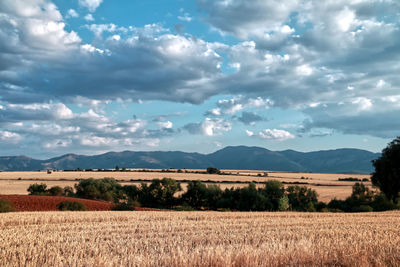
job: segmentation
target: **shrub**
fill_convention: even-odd
[[[354,212],[372,212],[373,210],[373,208],[371,206],[367,205],[359,205],[361,206],[353,207],[352,210]]]
[[[284,196],[279,199],[278,208],[279,211],[284,211],[288,210],[290,206],[289,204],[289,200],[287,196]]]
[[[0,213],[10,212],[14,211],[14,209],[10,201],[4,199],[0,199]]]
[[[196,211],[196,209],[195,209],[186,203],[184,203],[184,204],[175,208],[176,211]]]
[[[57,205],[57,208],[62,211],[85,211],[86,209],[85,205],[83,203],[76,201],[63,201]]]
[[[45,195],[47,194],[46,187],[47,189],[47,185],[43,183],[39,184],[37,183],[30,185],[27,190],[28,191],[30,195]]]
[[[112,208],[112,210],[117,211],[134,211],[136,207],[139,207],[140,205],[140,203],[136,201],[132,201],[134,202],[123,202],[116,205]]]
[[[381,211],[398,209],[398,207],[393,201],[389,200],[388,199],[383,193],[376,195],[374,200],[371,204],[371,206],[374,210],[375,211]]]
[[[70,186],[65,186],[63,190],[64,192],[64,196],[66,196],[71,197],[75,195],[74,193],[74,189]]]
[[[63,196],[64,194],[64,189],[59,186],[55,186],[51,187],[51,188],[47,190],[48,194],[48,195],[53,196]]]
[[[214,167],[208,167],[206,171],[208,174],[220,174],[220,170]]]
[[[96,180],[92,178],[88,179],[80,180],[79,184],[75,185],[76,191],[76,195],[83,198],[99,200],[112,201],[116,202],[123,197],[123,193],[122,186],[118,183],[117,183],[115,179],[111,178],[105,178]]]

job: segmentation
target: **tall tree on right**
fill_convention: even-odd
[[[400,183],[400,136],[390,142],[385,149],[383,149],[381,157],[377,159],[372,161],[375,170],[372,174],[371,180],[373,185],[379,187],[380,190],[386,195],[388,199],[396,203],[399,201]]]

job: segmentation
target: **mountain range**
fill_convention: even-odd
[[[211,166],[221,169],[237,169],[304,172],[341,173],[370,173],[374,170],[371,161],[379,157],[381,153],[373,153],[365,150],[355,149],[341,149],[310,152],[298,152],[293,150],[277,151],[273,151],[259,147],[235,146],[229,146],[210,154],[191,153],[176,151],[164,151],[142,152],[129,151],[117,152],[110,152],[98,155],[89,156],[72,154],[67,154],[57,157],[45,160],[40,160],[31,158],[24,156],[12,156],[0,157],[0,170],[5,171],[30,171],[50,169],[89,169],[106,168],[110,169],[116,166],[130,168],[149,168],[164,169],[171,168],[204,169]]]
[[[113,168],[117,165],[121,168],[145,168],[164,169],[171,168],[204,169],[211,166],[222,169],[260,170],[302,172],[343,173],[371,173],[373,169],[371,161],[379,157],[381,153],[373,153],[365,150],[344,148],[340,149],[309,152],[300,152],[292,150],[274,151],[259,147],[235,146],[229,146],[210,154],[191,153],[176,151],[163,151],[141,152],[130,151],[116,152],[110,152],[98,155],[89,156],[69,154],[45,160],[40,160],[22,156],[0,157],[0,171],[32,171],[50,169],[98,169],[96,168],[109,169]]]

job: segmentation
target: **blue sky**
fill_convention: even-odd
[[[285,0],[256,1],[234,0],[119,1],[101,0],[2,0],[0,6],[0,155],[22,155],[45,158],[66,153],[95,154],[110,151],[135,150],[176,150],[208,153],[229,145],[259,146],[274,150],[294,149],[300,151],[310,151],[348,147],[379,151],[400,133],[399,49],[400,45],[399,19],[400,3],[389,0]]]

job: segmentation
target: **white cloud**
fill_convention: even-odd
[[[24,121],[25,120],[35,121],[46,120],[62,120],[69,119],[73,118],[74,114],[66,105],[62,103],[49,104],[37,103],[32,104],[5,104],[1,110],[0,108],[0,122]]]
[[[249,130],[247,130],[245,131],[248,136],[254,136],[254,132]]]
[[[308,76],[312,74],[313,72],[312,68],[307,64],[299,66],[296,69],[297,74],[301,76]]]
[[[75,18],[79,17],[79,14],[75,11],[77,10],[71,9],[70,8],[67,12],[67,17],[70,17]]]
[[[262,36],[266,33],[280,29],[287,21],[291,13],[298,6],[299,0],[293,0],[282,1],[276,0],[267,1],[257,0],[253,1],[241,0],[197,0],[198,5],[209,14],[205,19],[214,27],[223,32],[230,33],[235,35],[242,39],[246,39],[250,36]]]
[[[84,20],[91,22],[89,21],[94,21],[95,20],[92,14],[88,13],[90,14],[85,15],[84,19],[86,19]]]
[[[171,129],[173,127],[173,123],[170,121],[166,121],[164,122],[160,122],[156,123],[158,124],[160,128],[165,129]]]
[[[274,129],[264,129],[264,130],[259,132],[256,134],[255,134],[252,132],[247,130],[246,132],[248,136],[255,136],[262,139],[268,139],[282,141],[295,138],[296,137],[289,132],[284,130]]]
[[[6,142],[14,143],[18,143],[21,139],[21,136],[19,134],[12,132],[8,131],[4,131],[0,130],[0,140]]]
[[[222,132],[226,132],[231,130],[232,128],[231,122],[225,120],[220,118],[205,118],[203,122],[199,123],[191,123],[184,126],[184,130],[185,128],[189,133],[194,134],[200,134],[206,136],[217,136],[222,135]]]
[[[91,12],[95,12],[98,7],[100,6],[103,1],[104,0],[79,0],[78,2],[80,6],[85,7]]]
[[[236,96],[230,99],[226,99],[218,100],[216,104],[218,108],[211,109],[206,112],[206,115],[220,116],[223,115],[233,115],[242,110],[248,108],[260,108],[267,109],[273,106],[273,101],[267,98],[258,97],[254,98],[246,98],[241,95]]]
[[[184,16],[178,16],[178,19],[182,21],[189,22],[190,22],[194,19],[191,17],[190,18],[190,14],[186,12],[182,15]]]

